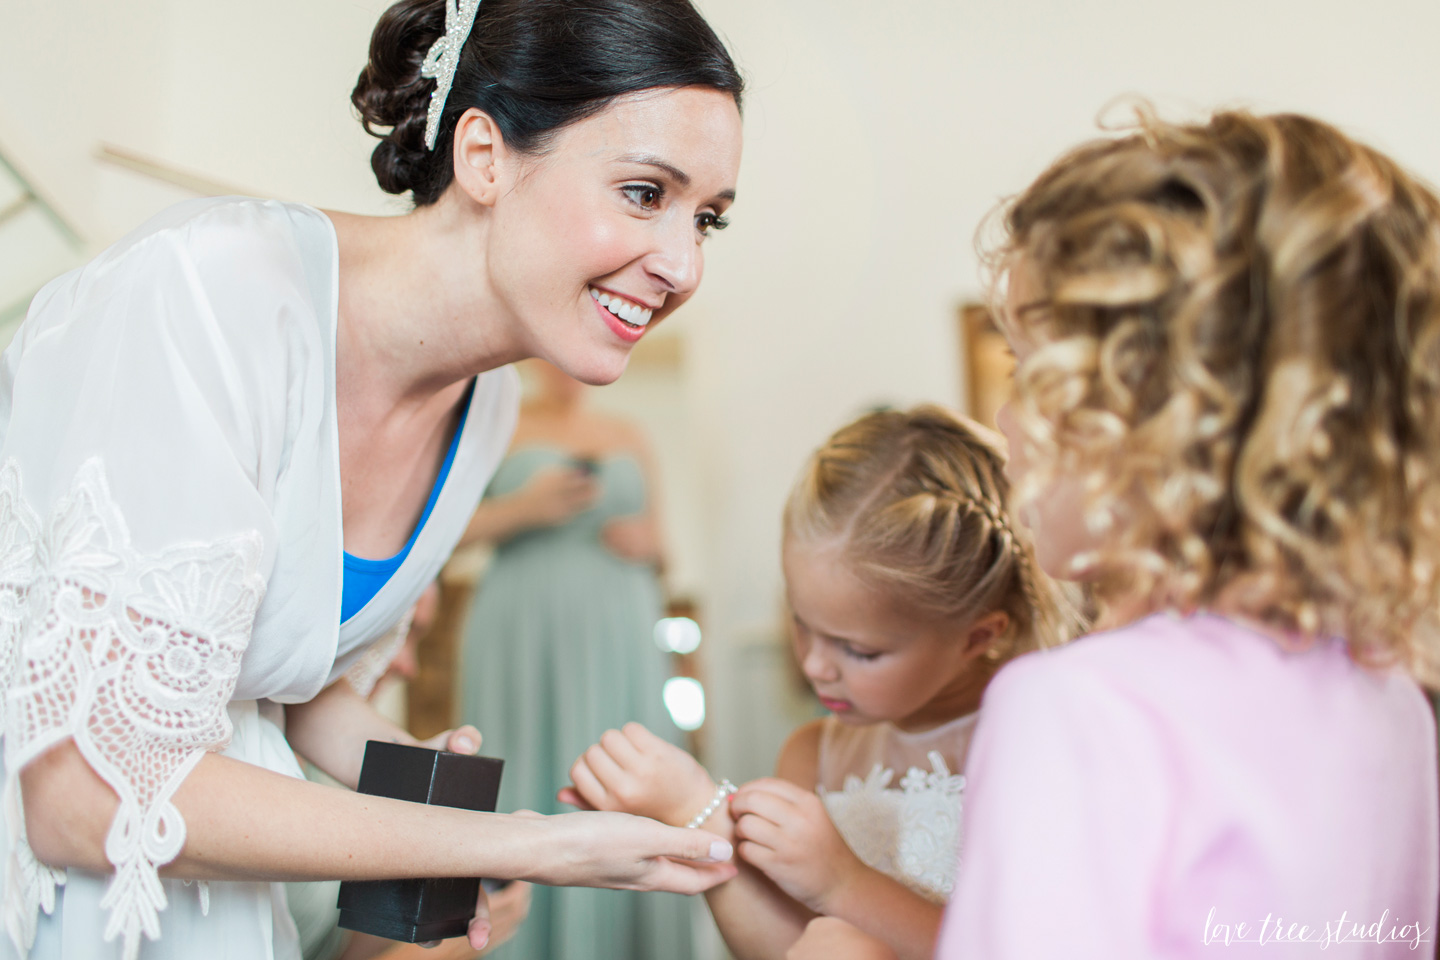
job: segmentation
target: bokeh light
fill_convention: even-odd
[[[659,620],[654,627],[654,638],[657,646],[662,650],[678,654],[691,654],[698,648],[702,639],[700,627],[693,619],[686,617],[672,617]]]
[[[663,693],[664,702],[676,726],[685,731],[694,731],[704,724],[706,712],[704,689],[700,682],[691,677],[675,677],[666,681]]]

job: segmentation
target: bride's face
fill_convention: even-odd
[[[612,382],[623,372],[631,349],[657,323],[693,296],[703,276],[704,244],[733,201],[741,154],[741,119],[732,96],[710,88],[686,87],[646,91],[621,98],[598,114],[564,128],[539,156],[525,158],[493,203],[486,255],[491,287],[519,327],[527,352],[545,359],[576,379],[593,384]]]

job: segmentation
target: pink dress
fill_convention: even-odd
[[[1117,631],[1087,637],[1065,648],[1025,656],[1003,669],[988,688],[965,772],[969,783],[962,822],[963,852],[937,955],[942,960],[996,960],[1311,956],[1336,957],[1431,957],[1440,892],[1440,826],[1434,717],[1418,685],[1398,671],[1372,671],[1354,665],[1340,642],[1323,642],[1304,652],[1285,652],[1277,642],[1217,616],[1155,616]]]

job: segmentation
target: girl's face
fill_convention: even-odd
[[[698,288],[703,272],[703,245],[733,200],[741,153],[741,120],[732,96],[709,88],[687,87],[647,91],[623,97],[598,114],[564,128],[541,156],[513,159],[503,190],[494,203],[486,259],[492,289],[519,326],[525,350],[587,384],[609,383],[623,372],[631,349],[653,326],[684,303]]]
[[[1084,500],[1080,485],[1069,475],[1063,474],[1051,479],[1047,485],[1020,507],[1016,515],[1033,533],[1036,563],[1054,579],[1077,579],[1074,560],[1098,546],[1097,540],[1084,523]],[[1010,269],[1004,317],[1000,325],[1016,358],[1017,372],[1038,347],[1026,333],[1027,326],[1021,319],[1044,309],[1042,287],[1030,268],[1022,260]],[[1007,401],[996,414],[996,423],[1008,442],[1006,474],[1014,487],[1019,488],[1035,466],[1028,460],[1021,430],[1011,403]]]
[[[900,613],[890,599],[854,575],[842,542],[802,543],[788,537],[782,553],[796,657],[823,705],[845,724],[862,725],[888,720],[905,729],[925,729],[974,711],[995,664],[979,657],[1005,631],[1005,614],[993,613],[968,626],[919,621]]]

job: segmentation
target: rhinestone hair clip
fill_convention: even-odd
[[[428,50],[420,71],[422,77],[436,79],[436,85],[428,106],[425,142],[427,150],[434,150],[442,117],[463,47],[471,31],[481,0],[446,0],[445,32]]]

